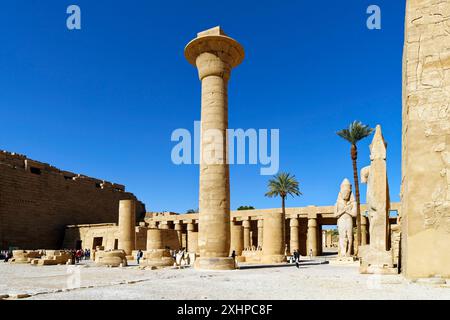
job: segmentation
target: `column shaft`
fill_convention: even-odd
[[[367,217],[361,215],[361,232],[362,236],[361,241],[361,245],[367,245],[368,243],[368,231],[367,227],[368,221]]]
[[[136,235],[135,230],[135,221],[136,205],[134,200],[120,200],[119,207],[119,217],[118,226],[119,230],[118,249],[124,250],[127,255],[131,255],[133,250],[135,250]]]
[[[231,226],[231,237],[230,254],[230,256],[233,250],[234,250],[237,256],[241,255],[244,248],[244,232],[242,225],[240,225],[235,222],[233,222]]]
[[[263,247],[263,220],[261,219],[259,219],[257,223],[258,232],[257,237],[258,243],[258,247],[261,248]]]
[[[295,250],[299,250],[299,223],[298,218],[291,218],[290,221],[290,251],[292,254]]]
[[[317,219],[313,218],[309,218],[308,221],[307,242],[307,253],[309,256],[312,249],[312,255],[315,256],[318,254],[317,243]]]
[[[182,226],[181,221],[177,221],[174,225],[174,229],[176,230],[179,244],[179,245],[180,250],[183,246],[183,224]]]
[[[250,221],[248,220],[244,220],[243,223],[243,235],[244,239],[243,240],[244,249],[250,248],[251,246],[250,226]]]
[[[192,40],[185,48],[185,56],[189,62],[197,67],[202,89],[201,104],[200,162],[199,205],[199,225],[198,244],[200,252],[200,258],[196,260],[195,267],[199,269],[231,269],[235,268],[234,261],[229,256],[231,232],[230,223],[230,194],[227,135],[228,121],[228,99],[227,92],[231,69],[241,63],[244,57],[244,52],[242,46],[234,40],[223,33],[219,26],[199,33],[196,39]]]

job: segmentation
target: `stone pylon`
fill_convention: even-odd
[[[196,259],[195,267],[199,269],[234,269],[234,261],[229,257],[230,243],[230,197],[227,135],[226,131],[228,127],[228,103],[227,90],[232,68],[240,64],[244,57],[244,51],[241,45],[233,39],[225,35],[220,27],[217,27],[198,33],[197,38],[188,43],[185,49],[185,56],[188,61],[197,68],[202,87],[201,110],[200,174],[199,205],[199,235],[198,242],[200,254],[200,258]]]
[[[439,276],[450,279],[450,125],[450,71],[450,27],[448,21],[450,13],[450,1],[432,0],[406,0],[406,10],[403,61],[402,163],[401,220],[401,238],[402,274],[411,279]]]

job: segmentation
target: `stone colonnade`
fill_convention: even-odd
[[[297,249],[303,255],[308,255],[311,248],[314,256],[321,253],[321,227],[315,218],[307,219],[295,217],[288,217],[285,222],[290,226],[290,230],[283,237],[281,227],[283,222],[280,214],[275,213],[264,217],[240,218],[232,220],[230,227],[230,244],[229,255],[234,250],[237,255],[241,255],[244,250],[265,250],[265,255],[274,256],[284,256],[287,248],[288,255]],[[151,222],[149,226],[149,231],[154,228],[158,230],[171,230],[176,231],[177,246],[171,245],[171,249],[179,249],[184,248],[189,252],[200,254],[198,246],[198,228],[199,221],[193,219],[181,220]],[[165,247],[167,243],[160,243],[161,248]],[[272,257],[272,259],[277,259],[277,257]]]
[[[321,255],[325,244],[322,234],[322,226],[327,225],[336,225],[337,221],[333,214],[334,206],[307,206],[309,207],[286,208],[286,215],[284,223],[281,218],[280,209],[263,209],[231,211],[230,226],[230,246],[227,255],[231,255],[233,250],[239,255],[248,250],[260,252],[265,258],[265,263],[272,263],[284,259],[285,254],[290,255],[294,250],[298,250],[302,256],[308,255],[312,252],[313,256]],[[186,248],[188,252],[200,254],[198,243],[199,214],[161,214],[144,219],[147,224],[156,223],[158,229],[171,233],[170,239],[165,239],[163,247],[168,246],[172,249]],[[361,210],[363,214],[362,219],[363,243],[369,243],[368,230],[368,220],[364,215],[367,209],[365,205],[361,205]],[[400,203],[391,203],[391,210],[399,210]],[[326,241],[331,244],[331,233]],[[395,225],[396,219],[392,218],[390,223]],[[285,227],[285,235],[282,234],[283,222]]]

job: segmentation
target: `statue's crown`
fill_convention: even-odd
[[[351,185],[350,181],[346,178],[342,181],[341,185],[341,189],[343,187],[351,187]]]

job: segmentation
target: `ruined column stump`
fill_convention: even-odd
[[[124,250],[113,250],[109,251],[98,251],[96,254],[95,260],[95,264],[98,266],[105,266],[112,267],[127,266],[127,263],[126,254]]]
[[[160,267],[173,266],[175,262],[168,249],[164,248],[163,230],[159,229],[154,225],[149,227],[147,231],[147,247],[144,253],[142,263],[143,266]]]

